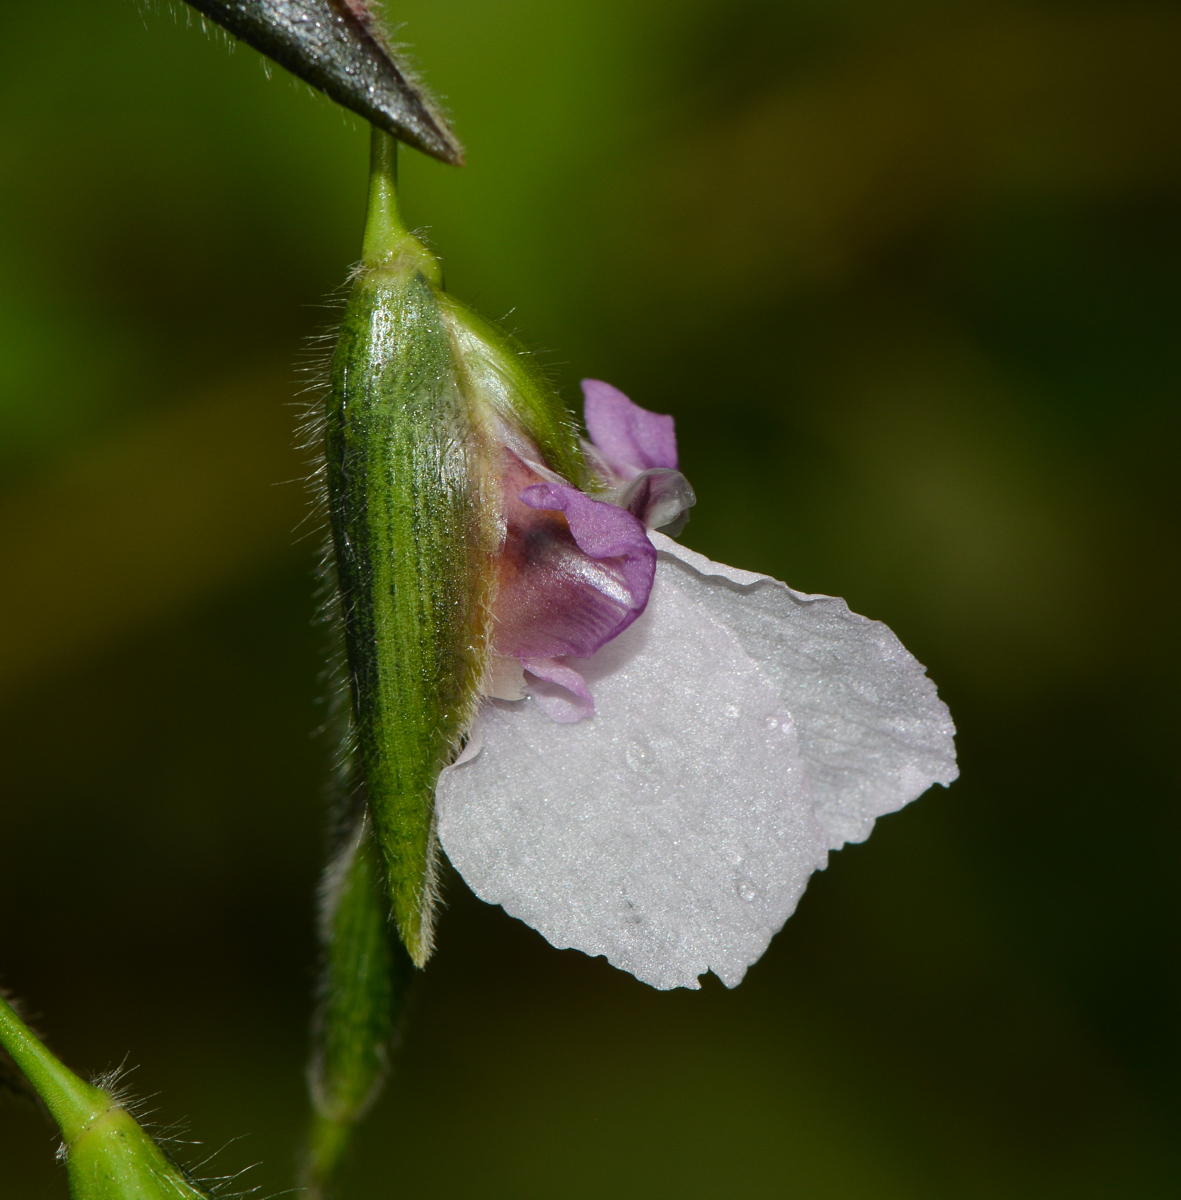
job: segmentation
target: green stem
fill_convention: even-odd
[[[401,214],[398,199],[398,143],[396,138],[375,126],[371,129],[370,172],[368,206],[362,248],[362,264],[367,269],[395,269],[400,266],[420,272],[436,287],[442,286],[441,269],[437,259],[408,229]]]
[[[365,265],[371,267],[381,265],[398,252],[409,233],[402,218],[398,203],[397,139],[374,125],[371,130],[370,169],[368,208],[363,243],[362,258]]]
[[[352,1142],[356,1127],[354,1123],[326,1117],[316,1112],[313,1117],[307,1160],[302,1181],[307,1200],[323,1200],[330,1195],[330,1191]]]
[[[0,996],[0,1043],[32,1083],[62,1132],[71,1200],[209,1200],[208,1194],[193,1185],[109,1092],[85,1083],[49,1052],[5,1000]]]
[[[33,1085],[59,1126],[67,1144],[73,1143],[100,1117],[110,1109],[111,1099],[107,1093],[82,1081],[44,1047],[7,1001],[0,997],[0,1043]]]

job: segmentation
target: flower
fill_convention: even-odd
[[[853,614],[842,599],[800,593],[769,577],[728,567],[682,547],[652,525],[677,526],[694,497],[678,470],[672,418],[644,411],[608,384],[584,381],[589,458],[601,477],[606,500],[594,500],[518,456],[504,477],[505,552],[494,610],[496,652],[501,662],[519,661],[529,676],[490,689],[462,755],[441,773],[436,790],[437,828],[444,850],[474,892],[539,930],[553,945],[599,955],[657,988],[690,987],[709,969],[734,987],[791,914],[812,872],[826,866],[828,851],[868,838],[876,818],[957,777],[951,717],[922,668],[884,624]]]
[[[529,353],[443,291],[439,264],[397,213],[392,139],[374,131],[369,212],[362,257],[338,336],[324,418],[325,474],[339,621],[347,660],[350,722],[345,751],[347,785],[372,816],[393,918],[415,964],[431,955],[438,840],[475,892],[529,922],[555,944],[599,954],[657,987],[693,986],[707,969],[735,985],[790,914],[812,871],[826,865],[828,850],[867,837],[875,818],[956,777],[952,724],[924,671],[885,626],[852,614],[840,599],[799,594],[774,580],[716,564],[672,542],[695,498],[679,471],[673,418],[645,411],[605,382],[584,383],[587,442]]]

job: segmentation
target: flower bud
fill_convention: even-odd
[[[109,1089],[88,1084],[72,1073],[43,1046],[11,1006],[0,996],[0,1043],[27,1077],[60,1128],[63,1140],[59,1155],[66,1163],[72,1200],[207,1200],[207,1194],[192,1183],[143,1129]]]

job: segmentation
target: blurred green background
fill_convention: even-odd
[[[1181,882],[1176,774],[1177,403],[1181,356],[1181,16],[1175,4],[1053,0],[390,0],[389,15],[454,113],[471,165],[458,172],[406,154],[404,204],[444,258],[450,287],[534,345],[572,399],[582,374],[610,379],[647,407],[673,413],[699,505],[684,540],[712,557],[832,594],[889,623],[928,667],[957,719],[963,774],[836,856],[740,989],[659,994],[574,951],[559,952],[449,878],[438,955],[419,983],[395,1078],[358,1148],[347,1197],[474,1198],[1142,1198],[1181,1194]],[[317,634],[294,403],[359,249],[367,146],[361,124],[173,6],[123,0],[0,4],[0,779],[0,981],[23,997],[57,1050],[81,1071],[128,1061],[163,1124],[183,1117],[218,1169],[275,1196],[289,1186],[301,1126],[315,886],[324,832]],[[51,1132],[34,1110],[0,1104],[0,1197],[64,1198]]]

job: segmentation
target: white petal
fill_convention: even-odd
[[[598,954],[657,988],[698,987],[697,977],[711,968],[729,987],[737,984],[793,910],[811,872],[826,863],[825,833],[815,819],[809,786],[789,712],[739,643],[702,609],[682,565],[663,555],[646,614],[581,668],[595,696],[596,714],[578,724],[556,725],[533,702],[486,705],[470,757],[443,772],[437,791],[438,830],[448,856],[477,894],[537,928],[552,944]]]
[[[868,838],[876,817],[899,809],[936,783],[947,785],[957,777],[951,716],[921,666],[886,625],[852,613],[842,599],[798,593],[771,578],[717,564],[656,532],[651,537],[659,552],[659,572],[671,570],[718,622],[726,627],[755,661],[794,718],[812,786],[818,818],[828,832],[830,849]]]

